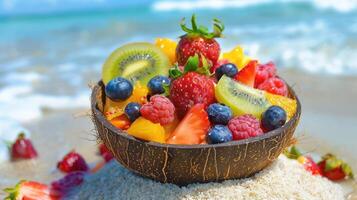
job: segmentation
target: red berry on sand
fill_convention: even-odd
[[[159,95],[155,95],[151,97],[149,102],[143,105],[140,110],[141,115],[145,118],[153,122],[154,123],[159,123],[162,125],[166,125],[170,123],[174,120],[175,116],[175,108],[171,101],[166,97]]]
[[[172,81],[170,89],[170,94],[169,98],[176,107],[176,112],[181,119],[191,107],[196,104],[204,104],[205,107],[215,102],[214,81],[207,76],[199,74],[195,72],[189,72],[184,75]]]
[[[51,183],[51,189],[52,189],[59,192],[59,193],[64,194],[68,193],[70,190],[79,185],[84,181],[85,172],[77,171],[76,172],[72,172],[68,174],[62,178]]]
[[[255,77],[255,82],[254,87],[256,88],[261,84],[267,80],[271,78],[276,76],[276,68],[274,63],[273,62],[269,62],[265,64],[260,64],[258,65]]]
[[[113,155],[112,154],[105,144],[103,143],[99,145],[99,152],[100,154],[106,162],[108,162],[113,159]]]
[[[309,171],[311,174],[316,175],[321,175],[322,173],[319,167],[310,156],[299,156],[297,160],[304,166],[305,170]]]
[[[88,170],[88,166],[86,162],[82,156],[74,151],[71,151],[71,152],[64,156],[64,157],[61,161],[57,163],[57,168],[61,171],[67,173],[77,171],[86,171]]]
[[[228,124],[228,127],[232,133],[233,137],[233,140],[239,140],[246,139],[252,137],[258,136],[264,134],[261,128],[260,127],[260,122],[253,115],[247,114],[237,117],[236,117],[230,120]]]
[[[12,144],[11,151],[12,159],[28,159],[35,158],[38,156],[37,152],[33,146],[30,140],[25,138],[25,135],[22,133],[21,132],[13,145]]]
[[[258,89],[263,90],[264,90],[270,93],[279,95],[283,96],[287,96],[288,94],[288,88],[285,82],[281,79],[277,77],[274,77],[267,80],[263,83],[258,86]]]

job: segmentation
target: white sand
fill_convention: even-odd
[[[344,199],[342,188],[338,185],[318,176],[313,176],[304,170],[300,164],[293,160],[289,160],[284,156],[280,156],[278,160],[269,167],[253,177],[248,179],[227,181],[220,183],[194,184],[181,188],[175,185],[158,183],[138,176],[131,173],[114,161],[110,163],[98,173],[90,176],[86,180],[69,199],[139,199],[143,200],[152,199],[185,200],[192,199],[211,199],[274,200],[340,200]]]

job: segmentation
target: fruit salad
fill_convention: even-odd
[[[102,80],[105,85],[106,103],[104,107],[104,115],[113,125],[140,140],[171,144],[198,145],[223,143],[256,137],[281,127],[294,116],[297,106],[297,101],[289,96],[288,84],[277,75],[277,68],[273,62],[263,63],[245,54],[242,47],[238,46],[228,52],[222,52],[217,39],[221,37],[224,30],[224,24],[219,20],[214,18],[212,31],[205,27],[196,24],[196,18],[193,14],[191,21],[191,27],[187,26],[184,18],[180,24],[183,34],[178,41],[166,38],[157,38],[154,43],[146,42],[130,43],[116,49],[104,63],[102,71]]]

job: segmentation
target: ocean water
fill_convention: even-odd
[[[244,47],[247,54],[264,62],[273,61],[281,68],[291,68],[309,73],[325,74],[333,76],[357,76],[357,2],[351,0],[329,1],[318,0],[304,1],[284,0],[274,1],[270,0],[234,1],[213,0],[209,1],[155,1],[151,0],[123,2],[108,0],[71,1],[67,0],[29,0],[25,1],[11,0],[1,0],[0,6],[0,123],[5,123],[6,119],[27,122],[42,117],[45,109],[88,108],[90,91],[88,84],[94,83],[100,79],[101,67],[107,56],[116,48],[125,43],[136,41],[153,41],[158,37],[168,37],[176,40],[182,33],[178,24],[182,17],[190,17],[194,12],[198,17],[199,22],[208,25],[213,17],[221,19],[225,24],[224,38],[219,40],[223,50],[228,50],[239,44]]]

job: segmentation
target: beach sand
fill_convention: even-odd
[[[337,184],[331,182],[324,178],[313,176],[302,167],[297,161],[291,160],[282,155],[271,165],[261,172],[248,179],[231,180],[220,183],[192,184],[185,187],[179,187],[175,185],[158,183],[138,176],[130,172],[116,163],[109,163],[100,173],[89,176],[81,186],[76,189],[68,199],[87,199],[87,200],[100,198],[105,199],[124,199],[156,200],[160,199],[171,200],[185,200],[214,199],[218,200],[225,199],[258,200],[288,199],[305,200],[343,200],[344,196],[341,187]]]
[[[301,121],[296,133],[299,142],[298,145],[302,147],[307,151],[321,153],[332,152],[348,161],[356,172],[357,170],[357,158],[354,153],[357,137],[355,130],[357,130],[357,106],[354,105],[357,98],[357,78],[314,75],[308,75],[304,73],[288,70],[280,70],[281,76],[293,86],[299,97],[302,103],[302,116]],[[62,110],[58,111],[47,111],[43,118],[24,125],[32,132],[32,140],[39,153],[39,158],[33,161],[24,161],[13,163],[0,163],[0,188],[13,185],[21,179],[34,180],[47,183],[57,178],[63,176],[56,169],[56,164],[59,159],[70,150],[74,149],[84,156],[89,163],[93,163],[100,158],[96,155],[97,149],[97,143],[90,117],[88,116],[89,110]],[[0,199],[4,194],[0,192]]]

